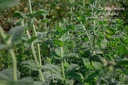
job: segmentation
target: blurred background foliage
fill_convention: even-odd
[[[44,10],[46,10],[50,13],[49,14],[45,16],[51,21],[49,22],[48,23],[50,29],[54,28],[53,25],[59,22],[64,18],[70,19],[71,11],[70,7],[73,0],[36,0],[32,0],[32,3],[33,11],[37,11],[42,9]],[[17,6],[16,6],[2,10],[0,10],[1,11],[0,14],[0,24],[3,28],[6,31],[4,32],[8,32],[8,30],[11,30],[9,29],[16,25],[18,19],[15,16],[14,18],[14,13],[17,11],[19,11],[23,13],[28,13],[28,10],[29,12],[27,5],[28,7],[27,0],[21,0],[20,4]],[[108,0],[110,1],[103,0],[105,1],[102,5],[103,7],[107,6],[111,6],[111,5],[123,7],[125,8],[125,10],[119,11],[119,16],[116,17],[123,17],[124,21],[124,24],[127,25],[128,23],[128,13],[127,9],[128,7],[128,3],[126,3],[127,0],[120,1],[122,0],[120,0],[118,3],[118,0],[115,0],[115,2],[112,0]],[[6,50],[2,50],[4,51],[0,51],[0,68],[4,68],[11,67],[8,65],[12,65],[9,63],[11,63],[9,55],[6,54],[8,54]],[[21,63],[24,59],[25,60],[29,58],[28,56],[31,56],[31,53],[27,52],[29,51],[24,50],[24,46],[23,48],[21,47],[20,49],[16,49],[16,51],[20,54],[16,55],[18,56],[18,60],[19,62],[17,63]],[[74,0],[76,2],[74,3],[73,3],[76,10],[73,10],[76,14],[79,9],[80,9],[80,5],[84,4],[83,3],[82,0]],[[42,54],[46,56],[49,54],[48,50],[44,50],[45,52],[45,54]],[[44,16],[39,16],[36,18],[44,20]],[[89,0],[85,0],[85,5],[87,5],[89,4]],[[43,46],[41,47],[46,49],[48,47],[43,47]],[[26,54],[27,55],[22,55],[22,54]],[[21,69],[23,68],[18,68]],[[7,61],[9,62],[6,62]]]
[[[114,23],[111,22],[113,26],[108,26],[111,24],[107,20],[103,22],[98,21],[96,22],[100,24],[100,26],[96,28],[98,29],[97,36],[97,40],[100,43],[96,43],[97,45],[101,44],[102,50],[104,54],[100,53],[100,50],[96,55],[92,55],[93,50],[97,51],[99,49],[88,50],[87,47],[88,47],[86,42],[88,41],[87,36],[87,34],[81,28],[76,30],[75,32],[72,32],[71,40],[67,41],[67,46],[69,42],[70,43],[68,47],[70,52],[75,52],[79,54],[80,54],[80,58],[72,58],[67,59],[68,62],[73,63],[80,64],[81,68],[81,73],[88,76],[89,75],[91,76],[84,82],[90,82],[88,81],[95,80],[95,76],[92,80],[93,73],[92,70],[93,69],[91,64],[96,60],[99,61],[99,60],[95,59],[101,56],[108,61],[104,61],[101,57],[102,62],[106,65],[104,67],[106,72],[103,73],[109,73],[107,70],[110,69],[110,71],[113,71],[109,75],[113,74],[115,71],[112,70],[115,64],[115,61],[120,58],[117,57],[116,54],[118,55],[117,48],[123,42],[128,43],[127,38],[124,41],[124,34],[120,33],[125,30],[123,30],[124,26],[121,24],[127,25],[128,23],[128,19],[127,21],[128,14],[127,9],[128,5],[125,0],[121,1],[117,0],[100,0],[98,1],[103,1],[105,2],[101,4],[101,7],[105,7],[107,6],[111,8],[113,6],[118,7],[123,7],[126,9],[124,10],[118,11],[119,15],[115,17],[119,18],[123,18],[124,21],[120,20],[118,20]],[[47,20],[38,24],[39,23],[35,23],[35,25],[39,27],[38,31],[43,32],[46,24],[49,29],[59,29],[59,27],[57,28],[56,25],[61,22],[65,25],[73,30],[75,29],[75,24],[77,28],[79,28],[79,23],[84,23],[88,31],[90,31],[90,36],[92,35],[91,26],[92,24],[91,19],[85,21],[85,16],[83,15],[92,16],[91,11],[88,5],[91,0],[32,0],[32,4],[33,10],[34,11],[44,10],[48,12],[48,15],[44,16],[45,15],[37,16],[36,15],[37,20],[43,20],[47,17],[48,21]],[[14,16],[15,12],[18,11],[24,14],[30,13],[29,12],[28,7],[27,0],[21,0],[21,3],[17,6],[16,6],[2,10],[0,10],[0,24],[3,28],[5,32],[9,32],[7,31],[11,29],[10,28],[14,27],[20,19]],[[26,48],[23,44],[25,43],[22,43],[15,46],[14,45],[16,55],[17,57],[18,64],[18,68],[21,72],[23,77],[26,76],[32,75],[35,79],[38,73],[29,71],[29,69],[22,69],[24,68],[21,64],[22,61],[28,60],[32,60],[32,54],[30,50],[30,48]],[[43,38],[43,43],[39,46],[41,47],[43,52],[41,55],[43,55],[43,63],[50,62],[58,63],[59,59],[54,59],[54,57],[50,58],[52,54],[52,51],[50,54],[50,47],[48,47],[49,42]],[[11,64],[12,63],[9,55],[7,50],[4,50],[0,51],[0,69],[9,68]],[[101,65],[102,68],[102,65],[98,62],[94,62],[94,66],[96,70],[96,73],[94,73],[94,74],[98,73],[98,74],[103,75],[102,72],[98,72]],[[108,47],[107,46],[103,44],[107,41],[102,41],[106,38],[109,42]],[[51,48],[54,52],[54,50],[56,46],[54,46],[50,43]],[[50,39],[54,38],[53,39],[57,37],[57,35],[52,35],[52,33]],[[126,49],[123,44],[119,49],[122,48],[124,52],[125,48]],[[70,25],[69,27],[68,25],[73,23],[74,26]],[[1,44],[3,42],[0,37]],[[91,71],[92,74],[87,74]],[[118,81],[118,74],[117,76],[116,74],[117,79]],[[91,83],[95,83],[96,82],[92,81]],[[88,8],[83,8],[84,6]],[[101,28],[106,28],[102,30]],[[115,55],[116,57],[118,59],[115,59]],[[84,61],[85,67],[83,64]],[[108,75],[106,74],[105,74],[106,77]],[[64,21],[64,19],[66,20],[68,21]],[[85,3],[82,2],[85,1]],[[44,23],[48,22],[47,23],[47,24]],[[89,62],[92,61],[92,63]],[[112,76],[116,76],[114,75],[112,75]],[[73,20],[72,18],[73,15]],[[106,36],[101,36],[104,35]],[[122,39],[123,41],[120,40]],[[85,51],[83,50],[86,49]],[[87,69],[85,70],[82,69]]]
[[[49,24],[52,27],[55,23],[60,21],[62,18],[66,18],[70,13],[69,14],[70,8],[70,0],[42,0],[44,1],[40,0],[32,0],[32,6],[34,11],[37,11],[41,9],[44,9],[49,11],[49,15],[47,15],[47,19],[48,18],[51,20]],[[0,15],[0,23],[3,28],[4,26],[5,31],[7,31],[12,27],[14,26],[17,20],[18,19],[13,18],[13,16],[16,10],[22,12],[22,13],[26,13],[28,12],[27,1],[27,0],[21,0],[21,3],[17,6],[12,7],[7,9],[1,10]],[[106,6],[110,6],[110,7],[114,5],[115,6],[121,7],[125,9],[126,10],[122,10],[118,11],[119,13],[118,17],[120,17],[124,19],[125,25],[128,24],[128,19],[127,21],[128,15],[128,5],[127,0],[101,0],[105,3],[102,3],[103,8],[104,7]],[[79,4],[83,4],[81,0],[80,1],[76,0],[74,4],[75,4],[74,6],[79,9]],[[89,1],[90,0],[85,0],[85,4],[87,5]],[[44,18],[43,16],[41,17],[41,16],[38,18]],[[78,10],[73,10],[76,11]]]

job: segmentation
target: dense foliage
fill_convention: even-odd
[[[106,0],[21,0],[21,2],[18,0],[1,0],[0,9],[3,13],[0,14],[0,24],[1,22],[0,31],[0,70],[1,68],[0,75],[0,85],[126,85],[128,82],[128,44],[128,27],[126,23],[123,19],[118,17],[116,18],[112,18],[105,9],[101,8],[106,6],[105,5]]]

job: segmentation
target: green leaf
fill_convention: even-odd
[[[89,1],[92,5],[95,1],[96,0],[89,0]]]
[[[62,39],[63,42],[67,41],[71,38],[68,36],[64,36]]]
[[[65,80],[61,77],[61,73],[60,75],[58,74],[56,74],[52,72],[48,71],[44,71],[43,74],[45,81],[44,83],[43,81],[43,85],[49,85],[52,79],[54,79]]]
[[[102,69],[102,64],[99,62],[93,62],[93,65],[96,70],[98,70]]]
[[[0,51],[2,49],[6,49],[7,47],[8,46],[4,44],[0,44]]]
[[[70,54],[66,54],[65,53],[64,58],[66,58],[72,57],[79,58],[79,55],[76,53],[68,53]]]
[[[49,70],[57,74],[61,74],[60,71],[61,71],[60,68],[52,64],[47,64],[45,65],[44,65],[41,67],[44,71],[44,69]]]
[[[118,62],[117,62],[116,66],[128,66],[128,59],[126,60],[122,60]]]
[[[57,32],[61,33],[63,31],[62,27],[57,26],[56,28]]]
[[[67,27],[70,28],[68,29],[75,30],[75,26],[71,24]]]
[[[76,64],[72,64],[70,65],[66,68],[66,76],[70,77],[69,78],[74,74],[76,69],[80,67]]]
[[[91,63],[88,58],[82,58],[83,60],[84,67],[88,68],[86,69],[91,69],[92,68]]]
[[[26,60],[28,61],[23,61],[22,63],[23,67],[26,67],[34,71],[38,71],[38,68],[35,62],[36,61],[30,60]]]
[[[12,69],[8,68],[9,69],[5,69],[1,71],[0,72],[0,80],[13,80],[13,76]],[[20,78],[20,74],[17,70],[17,75],[18,73],[17,77]]]
[[[60,34],[59,36],[60,38],[68,32],[68,30],[63,30]]]
[[[23,18],[27,18],[26,14],[24,14],[21,12],[17,12],[19,11],[15,12],[13,16],[16,17]]]
[[[1,9],[14,6],[19,4],[20,0],[0,0],[0,9],[3,8]]]
[[[0,80],[0,85],[34,85],[34,80],[32,78],[28,77],[29,78],[24,78],[16,82],[14,81],[10,81]]]
[[[33,36],[34,37],[30,37],[32,38],[28,40],[27,43],[30,45],[33,41],[37,39],[37,37]]]
[[[73,64],[69,65],[66,69],[66,73],[65,71],[66,77],[70,78],[74,78],[79,81],[81,81],[83,78],[82,74],[74,72],[77,70],[75,69],[79,69],[79,66],[76,64]]]
[[[102,50],[98,48],[94,48],[93,50],[95,54],[103,54]]]
[[[128,39],[124,39],[124,43],[127,44],[128,44]]]
[[[128,50],[125,45],[122,45],[118,47],[118,53],[121,58],[123,58],[128,54]]]
[[[47,15],[48,13],[48,11],[46,10],[39,10],[41,11],[36,11],[38,12],[33,13],[33,17],[40,15],[45,15],[43,14]]]
[[[52,54],[55,58],[60,59],[61,58],[60,55],[60,48],[61,47],[57,48],[52,52]]]
[[[63,42],[60,40],[53,40],[53,42],[57,45],[61,47],[64,46],[64,42]]]
[[[76,80],[71,79],[70,80],[66,80],[66,84],[69,85],[74,85],[75,81]]]
[[[35,80],[34,85],[42,85],[42,82],[38,81],[36,81]]]
[[[93,80],[95,80],[93,79],[97,76],[97,72],[95,71],[96,72],[92,73],[89,75],[87,77],[84,81],[85,82],[91,82]]]
[[[108,43],[106,39],[104,39],[100,42],[102,43],[100,44],[103,49],[105,49],[107,47],[107,43]]]
[[[77,80],[78,81],[82,82],[84,79],[83,75],[81,73],[75,72],[75,74],[74,72],[72,76],[71,74],[72,78],[73,78]]]
[[[22,35],[24,28],[24,26],[18,26],[11,28],[11,30],[9,32],[9,33],[12,38],[12,43],[19,43],[21,41]]]
[[[23,78],[18,81],[18,85],[34,85],[34,82],[33,78],[29,77],[24,77],[26,78]]]

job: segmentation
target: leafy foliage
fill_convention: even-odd
[[[128,71],[127,73],[128,61],[127,57],[128,55],[128,38],[127,40],[128,29],[127,25],[124,25],[124,21],[118,18],[109,20],[110,16],[108,15],[106,10],[99,10],[99,8],[105,5],[104,0],[82,0],[78,1],[74,0],[63,0],[60,4],[60,0],[27,0],[21,2],[29,3],[28,7],[26,7],[26,12],[15,10],[15,13],[12,12],[13,18],[9,17],[11,19],[17,19],[14,25],[9,28],[11,28],[8,32],[0,27],[0,32],[1,36],[0,41],[0,61],[5,62],[0,64],[0,85],[103,85],[101,84],[108,85],[115,85],[117,84],[122,85],[128,83]],[[0,3],[0,8],[4,8],[14,6],[20,2],[17,0],[12,0],[16,2],[14,3],[10,2],[9,0],[5,0]],[[41,7],[44,5],[46,7]],[[4,25],[1,26],[4,28]],[[9,54],[6,53],[9,52]]]

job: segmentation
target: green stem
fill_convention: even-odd
[[[32,51],[34,57],[35,63],[36,63],[38,67],[40,67],[37,57],[34,47],[34,46],[33,42],[31,45]]]
[[[71,23],[73,19],[73,10],[74,6],[72,6],[70,7],[71,17]],[[73,4],[74,2],[74,0],[70,0],[70,4]]]
[[[1,25],[0,27],[0,33],[3,39],[7,38],[6,37],[5,33],[4,35],[4,30],[3,32]]]
[[[34,44],[32,42],[31,47],[34,58],[36,64],[39,69],[38,70],[41,80],[43,83],[45,81],[43,76],[42,73],[41,69],[40,68],[42,65],[39,64],[36,53],[34,48]],[[26,31],[29,39],[31,39],[31,37],[29,31],[28,30]]]
[[[96,25],[96,21],[95,23],[96,15],[95,17],[94,7],[96,7],[95,2],[91,5],[92,11],[92,17],[94,18],[93,23],[93,39],[92,43],[91,48],[95,48],[96,35],[96,29],[95,31]],[[94,50],[92,54],[95,54]]]
[[[42,61],[40,53],[40,46],[38,42],[37,44],[38,55],[38,59],[40,63],[40,65],[42,65]],[[32,12],[31,0],[28,0],[29,6],[29,10],[32,15],[33,10]],[[33,22],[32,26],[33,26],[34,35],[37,37],[36,27],[35,26]]]
[[[85,0],[83,0],[83,7],[85,7]]]
[[[29,8],[30,13],[32,14],[32,11],[31,0],[28,0]]]
[[[40,68],[42,65],[42,60],[41,62],[42,58],[41,60],[40,50],[40,46],[37,42],[37,47],[38,57],[38,59],[34,48],[34,44],[32,43],[31,45],[32,51],[35,61],[37,65],[37,67],[39,67],[38,71],[41,78],[41,81],[44,82],[45,81],[43,76],[42,73],[42,72]],[[32,15],[33,10],[32,12],[31,0],[28,0],[29,6],[29,10]],[[34,35],[37,37],[37,34],[36,29],[34,24],[34,22],[32,26],[33,26]],[[29,38],[30,38],[30,35],[28,31],[27,33]],[[38,63],[38,61],[39,61],[39,62]]]
[[[42,67],[42,61],[40,53],[40,46],[38,42],[37,45],[38,58],[40,64]],[[34,35],[37,37],[37,34],[36,29],[34,23],[33,24]]]
[[[47,23],[45,21],[44,27],[47,32],[48,30]],[[44,21],[46,19],[46,15],[44,15]]]
[[[60,55],[62,59],[61,65],[62,73],[63,78],[65,79],[65,72],[64,65],[63,52],[63,47],[60,47]],[[64,81],[64,85],[66,85],[65,80]],[[62,36],[60,40],[62,41]]]
[[[16,81],[18,80],[17,75],[17,62],[15,54],[12,48],[8,50],[10,51],[9,52],[12,58],[12,67],[13,65],[12,69],[13,75],[13,80]],[[5,40],[6,36],[4,33],[4,30],[3,32],[1,25],[0,28],[0,33],[3,39]],[[6,44],[9,48],[11,44],[10,41],[5,41]]]
[[[100,85],[101,80],[101,76],[99,76],[98,80],[96,84],[96,85]]]
[[[14,81],[15,81],[19,80],[17,78],[17,62],[15,54],[12,48],[11,50],[10,48],[9,52],[12,58],[12,63],[13,67],[12,72],[13,70],[13,75]]]
[[[38,68],[39,68],[38,71],[41,78],[41,81],[44,82],[45,81],[43,76],[42,73],[41,69],[40,68],[41,66],[38,61],[34,47],[34,46],[33,42],[31,45],[32,51],[34,58],[35,61]]]

